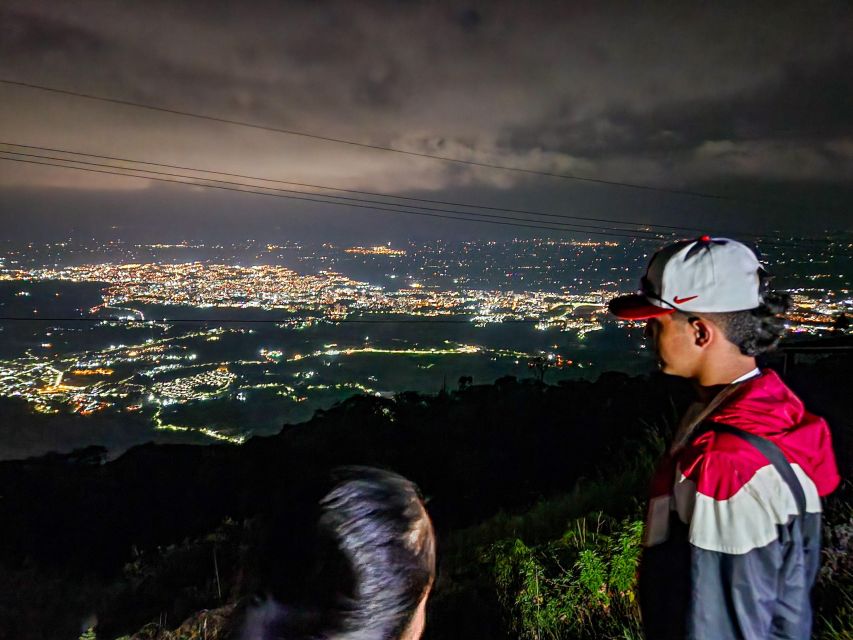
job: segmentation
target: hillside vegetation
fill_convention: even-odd
[[[440,572],[428,613],[427,638],[640,638],[634,583],[646,483],[652,467],[690,393],[686,386],[660,376],[634,377],[611,373],[594,382],[568,382],[555,385],[509,378],[432,395],[402,393],[392,400],[357,395],[299,425],[286,425],[278,436],[253,439],[242,446],[141,446],[106,464],[99,448],[0,465],[0,519],[4,523],[0,559],[0,639],[57,638],[224,638],[251,595],[270,591],[285,598],[299,592],[296,577],[306,568],[314,502],[321,495],[327,470],[346,463],[388,467],[413,479],[423,490],[439,536]],[[828,501],[825,560],[818,588],[818,637],[841,638],[851,633],[853,578],[853,523],[848,486]],[[787,377],[815,411],[829,417],[845,478],[851,473],[851,400],[844,387],[853,366],[841,357],[796,367]]]

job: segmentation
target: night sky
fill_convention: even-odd
[[[396,149],[545,172],[725,196],[708,198],[484,168],[231,125],[0,84],[0,141],[71,150],[357,190],[635,222],[700,226],[712,231],[778,229],[818,236],[828,229],[853,229],[853,7],[850,3],[589,3],[293,2],[257,3],[167,2],[51,2],[5,0],[0,7],[0,78]],[[574,234],[370,211],[0,161],[0,220],[10,238],[36,240],[95,233],[132,240],[216,239],[246,237],[343,241],[402,241],[408,238],[499,238]]]

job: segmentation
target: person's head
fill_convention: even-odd
[[[656,349],[661,370],[666,373],[692,379],[704,384],[719,383],[734,371],[755,366],[755,357],[775,347],[784,332],[785,324],[782,316],[790,304],[787,296],[768,291],[768,276],[752,250],[735,240],[704,236],[697,240],[679,242],[661,249],[652,257],[638,294],[613,299],[609,304],[611,312],[623,319],[647,321],[647,334]]]
[[[349,467],[334,470],[331,488],[324,489],[313,518],[313,533],[295,533],[288,525],[303,531],[296,518],[283,517],[274,529],[270,545],[277,543],[286,547],[279,553],[270,553],[268,570],[272,577],[270,594],[274,597],[249,610],[242,634],[243,639],[324,640],[417,640],[421,636],[425,622],[425,606],[435,578],[436,564],[435,537],[432,525],[417,487],[405,478],[392,472],[366,467]]]
[[[336,607],[343,612],[343,633],[335,637],[384,640],[415,640],[421,636],[425,622],[425,605],[435,577],[435,539],[432,525],[417,487],[402,476],[375,468],[353,467],[337,471],[338,483],[321,501],[320,534],[341,555],[333,554],[344,561],[343,573],[351,577],[349,588],[337,598]],[[341,575],[341,571],[333,570],[331,575]]]

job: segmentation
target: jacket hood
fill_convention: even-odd
[[[821,496],[829,494],[836,488],[840,481],[832,445],[829,427],[824,419],[808,412],[801,401],[785,384],[773,370],[767,369],[760,375],[747,381],[707,419],[712,422],[727,424],[769,439],[779,446],[790,462],[798,464],[815,483]]]

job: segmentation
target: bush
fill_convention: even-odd
[[[508,624],[519,637],[533,640],[571,638],[642,638],[636,592],[636,578],[643,524],[635,519],[617,520],[600,514],[575,520],[560,540],[529,548],[521,539],[498,543],[492,547],[493,571],[500,602],[504,608]]]
[[[853,640],[853,502],[849,501],[853,490],[849,485],[841,489],[839,495],[828,498],[824,519],[822,550],[822,564],[815,589],[815,637],[819,640]]]

